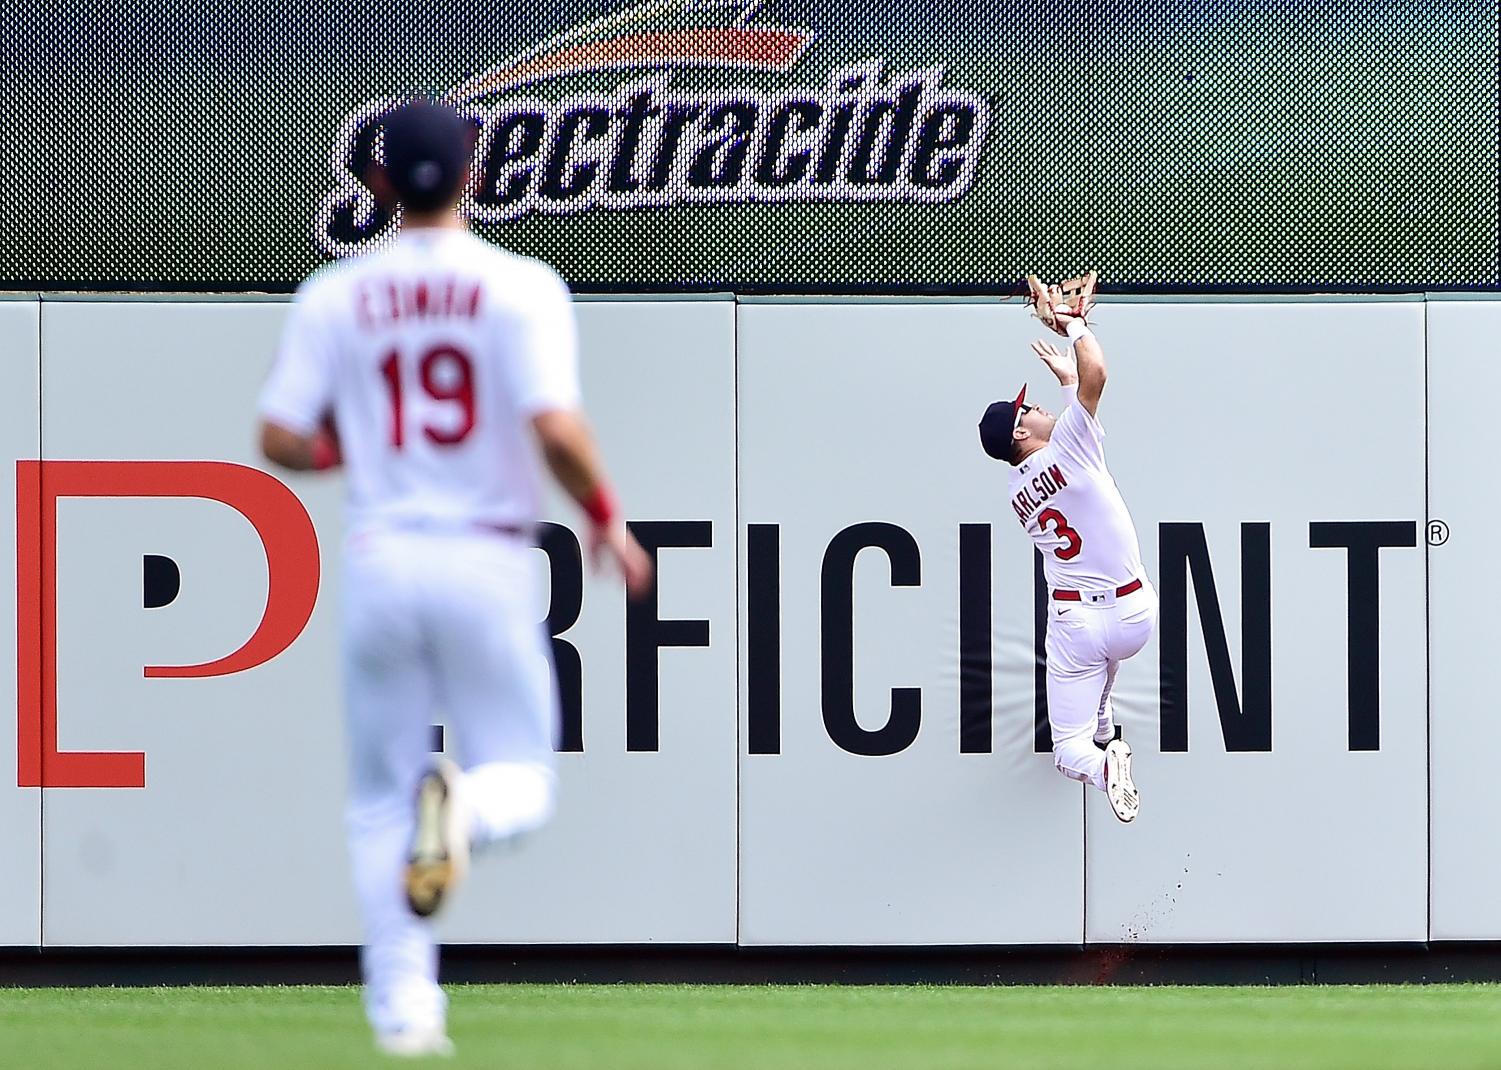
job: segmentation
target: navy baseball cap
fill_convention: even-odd
[[[404,207],[421,212],[440,208],[453,199],[473,151],[474,125],[449,104],[428,98],[416,98],[396,108],[384,117],[384,170],[395,194]]]
[[[1025,383],[1014,401],[996,401],[987,408],[978,426],[981,444],[987,454],[994,459],[1009,462],[1012,458],[1015,447],[1013,433],[1018,423],[1027,390]]]

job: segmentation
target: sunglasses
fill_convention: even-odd
[[[1018,408],[1019,415],[1024,415],[1033,410],[1037,407],[1023,402]]]

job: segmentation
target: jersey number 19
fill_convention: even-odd
[[[426,423],[421,431],[429,441],[439,446],[454,446],[464,441],[474,429],[476,422],[475,389],[472,360],[461,350],[449,344],[440,344],[427,349],[416,361],[418,380],[423,391],[432,399],[452,404],[456,416],[443,426]],[[403,382],[401,352],[393,348],[379,366],[388,390],[391,412],[391,446],[402,450],[405,441],[403,399]]]

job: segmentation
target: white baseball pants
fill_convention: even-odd
[[[552,814],[554,793],[553,745],[558,717],[555,676],[542,620],[541,554],[520,539],[493,533],[381,532],[352,535],[345,552],[342,654],[350,772],[347,828],[364,936],[361,957],[367,1015],[377,1031],[442,1026],[447,1002],[437,982],[437,947],[430,923],[414,916],[406,905],[402,875],[415,824],[415,787],[431,761],[432,724],[440,714],[446,729],[446,748],[465,771],[458,788],[473,817],[474,846],[508,839],[541,826]]]
[[[1111,692],[1120,663],[1138,653],[1151,637],[1157,620],[1158,598],[1150,584],[1140,589],[1118,599],[1113,592],[1088,594],[1079,602],[1049,599],[1046,641],[1048,708],[1055,766],[1066,776],[1104,790],[1104,754],[1094,741],[1106,742],[1115,734]]]

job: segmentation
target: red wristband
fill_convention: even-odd
[[[341,461],[340,451],[337,443],[327,432],[320,432],[312,441],[312,468],[316,471],[324,471],[338,466]]]
[[[580,504],[586,514],[597,527],[608,527],[615,518],[616,504],[612,492],[605,483],[601,482],[596,485],[593,495]]]

